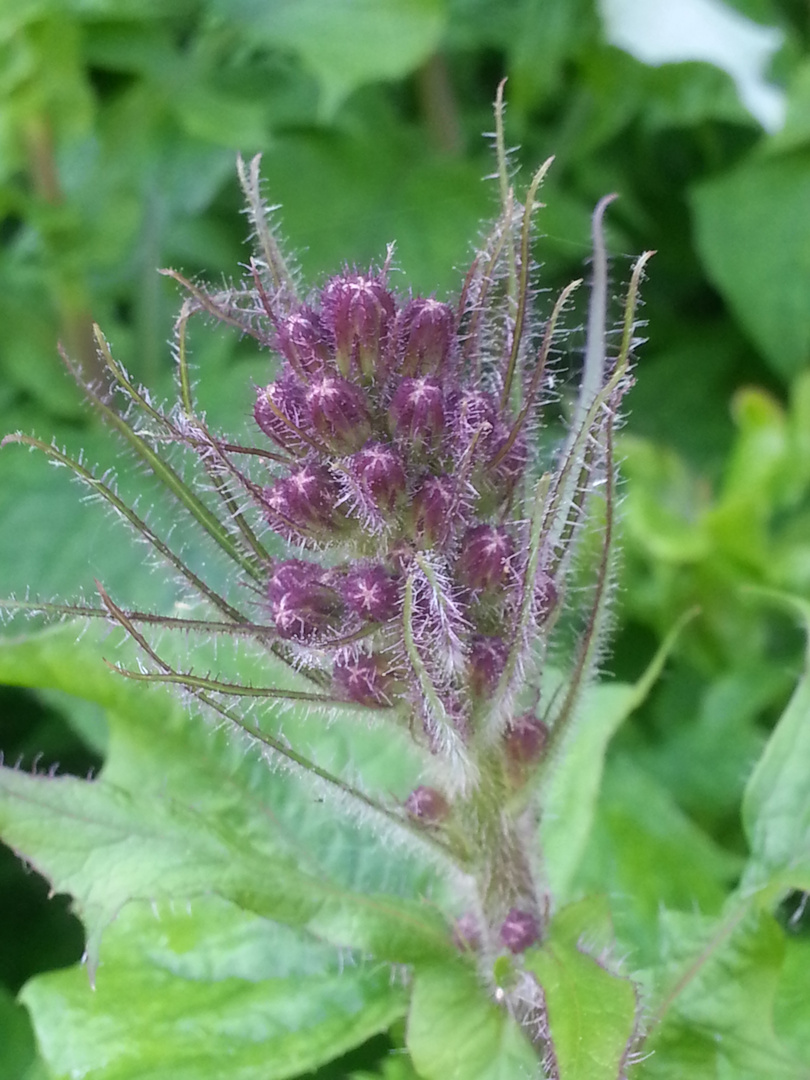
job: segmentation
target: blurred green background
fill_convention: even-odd
[[[248,253],[234,158],[262,153],[268,199],[282,205],[283,230],[308,282],[316,283],[345,263],[367,266],[397,240],[395,286],[443,296],[457,289],[481,221],[496,211],[488,133],[497,83],[507,75],[508,137],[526,173],[552,153],[536,252],[549,293],[583,271],[592,205],[609,190],[622,196],[610,211],[609,242],[617,297],[635,253],[657,250],[644,291],[645,337],[622,440],[625,556],[616,603],[618,642],[605,674],[633,679],[682,611],[700,605],[665,678],[642,713],[618,736],[605,787],[613,815],[638,820],[653,788],[674,837],[684,821],[732,856],[741,850],[738,804],[745,777],[800,669],[800,636],[792,623],[762,606],[751,585],[810,595],[810,10],[802,0],[438,0],[0,0],[0,431],[32,431],[100,460],[109,457],[109,437],[88,414],[57,357],[57,340],[92,371],[91,322],[101,323],[118,359],[158,393],[171,393],[170,339],[178,288],[155,270],[168,265],[214,283],[238,275]],[[99,576],[120,598],[158,604],[163,587],[98,507],[82,505],[76,486],[16,446],[0,453],[0,593],[72,598]],[[11,997],[29,975],[81,955],[81,930],[5,850],[0,853],[0,1079],[19,1077],[31,1053],[29,1028]],[[84,772],[99,762],[53,695],[0,690],[0,745],[7,759]],[[249,423],[253,381],[267,377],[269,358],[227,332],[198,324],[191,339],[203,400],[222,427]],[[621,867],[628,892],[654,869],[655,843],[634,842]],[[568,359],[575,366],[582,333],[573,332]]]

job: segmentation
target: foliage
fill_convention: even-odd
[[[343,267],[379,265],[395,237],[392,290],[451,297],[477,224],[497,211],[481,176],[493,167],[481,139],[498,79],[508,74],[509,131],[526,163],[557,155],[544,181],[535,319],[548,319],[560,289],[583,269],[592,207],[607,190],[620,192],[605,228],[611,253],[658,249],[644,293],[646,330],[626,430],[618,433],[623,522],[612,680],[587,686],[557,765],[539,778],[545,806],[534,841],[551,901],[540,942],[521,952],[458,950],[451,923],[467,909],[429,829],[407,829],[402,807],[425,773],[405,726],[312,717],[300,703],[284,707],[282,736],[400,817],[381,826],[267,762],[187,700],[108,671],[102,657],[137,673],[139,657],[119,625],[133,609],[189,616],[169,575],[148,571],[94,503],[82,506],[64,475],[11,447],[0,453],[0,595],[72,598],[102,580],[118,630],[22,629],[15,621],[0,648],[2,721],[3,773],[0,834],[75,905],[86,932],[89,965],[78,965],[77,926],[9,861],[0,863],[7,930],[0,957],[0,1077],[246,1076],[468,1077],[536,1074],[538,1057],[514,1017],[546,1051],[549,1074],[564,1077],[805,1077],[810,1068],[806,923],[800,901],[807,886],[807,679],[797,622],[807,622],[810,392],[808,388],[807,79],[810,26],[798,3],[740,0],[737,52],[722,49],[730,31],[720,4],[693,4],[705,21],[691,51],[632,3],[514,0],[494,7],[476,0],[400,0],[323,4],[179,0],[170,4],[33,1],[0,13],[0,326],[0,432],[35,430],[88,463],[110,460],[111,440],[58,369],[57,338],[92,383],[103,369],[90,324],[101,323],[118,360],[161,401],[172,393],[167,349],[178,289],[154,268],[177,265],[189,282],[221,282],[244,257],[234,156],[262,152],[268,194],[283,204],[283,228],[301,249],[302,279],[319,284]],[[209,431],[243,432],[251,426],[252,386],[269,382],[268,356],[251,339],[190,324],[187,337]],[[239,642],[160,634],[150,641],[174,672],[302,689],[280,662]],[[181,542],[182,556],[219,590],[233,587],[232,571],[175,523],[178,512],[159,484],[125,459],[118,471],[121,498]],[[575,394],[584,331],[555,339],[562,408],[549,411],[537,460],[548,462]],[[586,323],[583,289],[572,295],[566,326]],[[569,656],[574,626],[560,624],[555,660]],[[612,279],[629,280],[627,263],[613,259]],[[556,676],[546,664],[544,702]]]

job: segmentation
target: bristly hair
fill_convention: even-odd
[[[111,508],[181,581],[191,607],[182,617],[123,607],[98,583],[98,603],[7,602],[5,608],[43,612],[51,618],[103,619],[124,630],[142,657],[138,668],[113,665],[123,678],[175,687],[202,712],[352,811],[421,846],[473,882],[477,946],[484,957],[505,946],[517,955],[543,934],[548,907],[525,839],[543,801],[547,771],[575,721],[581,693],[601,660],[609,627],[615,540],[616,482],[612,436],[629,385],[638,293],[649,252],[633,266],[617,344],[608,335],[608,266],[602,222],[613,195],[601,200],[593,214],[593,255],[583,373],[561,435],[548,438],[561,410],[552,370],[576,280],[559,292],[545,320],[538,312],[539,281],[533,250],[539,190],[552,159],[542,164],[519,199],[505,144],[503,86],[497,99],[495,145],[501,214],[486,233],[454,303],[392,291],[388,278],[392,247],[379,270],[343,269],[307,296],[281,249],[272,208],[262,196],[258,157],[238,165],[256,252],[241,285],[215,291],[165,269],[185,292],[172,345],[177,374],[177,403],[166,409],[131,380],[96,327],[97,354],[108,385],[93,385],[64,353],[66,365],[93,406],[172,498],[177,514],[168,534],[120,496],[113,480],[39,438],[17,433],[2,440],[34,448],[72,473]],[[356,776],[339,775],[284,735],[284,709],[309,709],[326,722],[387,724],[410,733],[427,778],[404,804],[371,795]],[[252,433],[246,438],[213,432],[195,404],[187,350],[188,323],[196,313],[232,327],[276,355],[276,375],[256,391]],[[224,670],[176,659],[167,637],[178,630],[193,640],[238,641],[235,663]],[[192,529],[225,570],[210,574],[208,558],[187,559],[184,536]],[[544,677],[572,628],[577,631],[552,688]],[[123,413],[111,404],[114,390],[129,404]]]

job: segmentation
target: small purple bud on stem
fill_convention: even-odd
[[[273,440],[280,448],[294,455],[298,455],[311,448],[306,438],[306,430],[309,426],[309,422],[304,389],[295,377],[289,374],[264,388],[258,389],[256,402],[254,408],[254,417],[261,430]]]
[[[406,476],[402,460],[397,451],[389,444],[381,442],[371,441],[350,458],[349,465],[351,474],[362,490],[376,505],[378,509],[384,512],[392,512],[405,489]]]
[[[336,691],[347,700],[358,704],[370,706],[391,704],[392,679],[387,659],[379,653],[345,656],[335,660],[333,668],[333,685]]]
[[[515,908],[511,908],[500,930],[500,938],[503,944],[514,954],[522,952],[540,939],[540,927],[537,919],[532,913]]]
[[[350,454],[359,449],[368,439],[371,433],[371,425],[365,396],[361,389],[344,379],[327,375],[314,380],[307,391],[306,400],[312,425],[323,441],[337,454]]]
[[[558,592],[553,578],[546,571],[542,570],[538,573],[535,583],[534,593],[535,603],[535,610],[538,621],[542,622],[548,617],[556,606],[558,601]]]
[[[351,274],[346,274],[332,279],[323,290],[322,306],[325,318],[333,331],[336,347],[336,361],[341,374],[348,378],[354,369],[367,380],[382,376],[389,323],[395,315],[395,300],[380,278]]]
[[[456,577],[460,584],[472,590],[481,591],[493,590],[507,582],[511,572],[511,561],[515,552],[514,544],[510,536],[504,528],[485,524],[468,529],[461,541],[461,545],[456,565]]]
[[[306,538],[334,531],[337,525],[335,507],[340,495],[340,489],[327,466],[305,465],[291,472],[288,477],[277,479],[265,492],[265,499],[269,510],[268,519],[273,527],[279,527],[283,533]]]
[[[468,683],[472,694],[475,698],[484,699],[489,698],[495,690],[505,667],[509,649],[503,638],[495,635],[478,635],[472,638],[469,660],[469,674]]]
[[[388,412],[390,431],[397,441],[411,453],[428,453],[437,448],[444,430],[445,416],[444,402],[441,387],[434,377],[404,378],[394,393]]]
[[[498,415],[497,403],[491,394],[478,390],[466,390],[453,396],[448,410],[449,414],[448,425],[450,432],[450,440],[455,458],[460,462],[468,452],[471,446],[475,445],[474,457],[480,458],[495,429]]]
[[[316,375],[331,366],[331,352],[328,334],[318,313],[307,307],[302,307],[279,323],[276,333],[276,347],[302,379],[307,380],[308,376]]]
[[[343,609],[341,598],[336,591],[323,581],[323,570],[318,565],[300,560],[288,560],[277,564],[269,583],[268,592],[272,614],[279,637],[306,643],[338,625]]]
[[[349,609],[364,619],[374,622],[385,622],[396,616],[399,609],[399,589],[397,581],[382,565],[351,570],[343,582],[342,595]]]
[[[451,513],[455,499],[455,484],[450,476],[427,476],[415,491],[412,504],[414,532],[415,537],[426,546],[440,545],[445,542],[451,531],[452,521]]]
[[[449,806],[444,796],[437,789],[426,786],[419,786],[409,795],[404,805],[405,809],[410,816],[428,824],[435,824],[445,819],[449,812]]]
[[[532,713],[526,713],[513,719],[505,732],[505,748],[507,756],[512,764],[518,766],[535,764],[543,757],[549,736],[549,727]]]
[[[445,366],[455,330],[455,317],[451,306],[433,299],[415,298],[406,305],[401,314],[399,327],[402,356],[400,369],[403,376],[413,377],[439,373]]]

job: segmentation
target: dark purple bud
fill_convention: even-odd
[[[495,429],[498,417],[498,406],[493,396],[485,391],[473,390],[466,390],[454,396],[448,408],[450,436],[454,453],[460,461],[474,445],[474,457],[480,458]]]
[[[455,484],[450,476],[427,476],[414,493],[412,506],[413,510],[414,536],[426,545],[443,544],[450,534],[453,522],[452,517],[455,500]]]
[[[272,486],[265,490],[265,500],[269,510],[268,519],[273,527],[281,526],[280,531],[285,535],[303,533],[306,537],[334,529],[337,523],[336,505],[340,497],[340,488],[327,467],[318,465],[305,465],[291,472],[289,476],[276,480]]]
[[[481,942],[480,928],[476,916],[471,912],[467,912],[455,920],[452,940],[454,945],[461,951],[474,951],[480,948]]]
[[[497,425],[489,444],[490,455],[487,469],[488,477],[495,488],[503,492],[507,498],[524,476],[528,460],[528,454],[525,439],[520,433],[510,442],[511,429],[505,425]]]
[[[541,570],[536,577],[534,591],[536,618],[541,622],[547,618],[556,606],[558,601],[558,592],[553,578],[545,570]]]
[[[436,379],[428,376],[404,379],[395,392],[389,408],[389,427],[392,434],[409,452],[429,452],[438,446],[444,429],[445,412],[442,390]]]
[[[372,706],[390,704],[393,681],[390,670],[390,662],[379,653],[343,657],[336,659],[333,668],[333,685],[338,694],[348,700],[358,704]]]
[[[270,580],[268,591],[272,616],[279,636],[286,639],[308,642],[339,625],[343,609],[342,602],[338,593],[323,581],[323,571],[317,565],[299,560],[288,560],[277,565]]]
[[[451,307],[434,299],[416,298],[407,304],[403,310],[399,322],[402,375],[410,377],[438,373],[443,369],[449,353],[455,330],[455,316]]]
[[[436,789],[425,786],[419,786],[409,795],[404,805],[405,809],[409,815],[421,821],[431,824],[437,823],[446,818],[449,812],[449,806],[443,795]]]
[[[305,436],[309,421],[304,388],[293,375],[289,374],[281,379],[257,391],[257,399],[254,408],[254,417],[261,430],[273,440],[280,448],[294,455],[298,455],[310,448]]]
[[[276,347],[303,379],[316,374],[331,366],[331,352],[329,336],[319,314],[308,307],[303,307],[280,322],[276,335]]]
[[[514,954],[522,952],[539,940],[540,934],[540,927],[537,919],[532,913],[515,908],[511,908],[500,930],[500,938],[504,945]]]
[[[360,388],[341,378],[326,375],[319,377],[310,384],[306,397],[309,416],[313,427],[323,441],[338,454],[349,454],[357,450],[368,440],[371,433],[371,425],[365,396]]]
[[[505,746],[507,754],[511,762],[516,765],[528,765],[536,763],[543,757],[549,736],[549,730],[547,725],[531,713],[527,713],[513,719],[507,729],[505,737]]]
[[[508,646],[502,637],[491,635],[474,635],[471,644],[469,662],[469,684],[472,695],[477,698],[489,698],[495,690],[504,670],[508,654]]]
[[[478,591],[491,590],[505,583],[511,574],[511,561],[515,552],[513,541],[504,528],[490,525],[479,525],[468,530],[462,539],[456,566],[456,578],[462,586]]]
[[[322,307],[324,318],[332,329],[336,345],[336,362],[341,373],[347,378],[355,370],[367,379],[383,374],[385,352],[389,325],[395,314],[395,301],[381,279],[354,274],[345,274],[329,281],[323,291]]]
[[[343,583],[342,590],[343,598],[350,610],[364,619],[374,622],[385,622],[395,617],[399,609],[399,589],[397,581],[382,565],[350,570]]]
[[[401,457],[393,447],[386,443],[371,441],[350,458],[349,465],[351,474],[365,494],[383,511],[392,511],[400,497],[405,492],[406,476]]]

